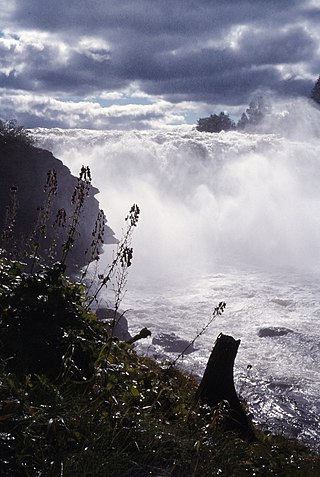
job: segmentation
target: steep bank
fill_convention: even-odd
[[[7,211],[10,201],[11,187],[16,185],[18,204],[17,211],[14,221],[14,236],[18,248],[20,243],[24,243],[31,235],[46,199],[44,188],[49,170],[55,170],[57,178],[57,192],[51,209],[46,232],[47,240],[41,246],[42,255],[46,255],[48,245],[52,244],[53,240],[57,240],[57,251],[64,241],[65,233],[57,233],[57,229],[54,225],[58,210],[65,209],[67,218],[72,215],[72,207],[71,199],[72,193],[77,183],[77,179],[63,163],[47,150],[28,145],[0,143],[0,162],[1,166],[0,185],[0,230],[3,230],[5,224]],[[88,258],[85,252],[92,240],[92,233],[99,210],[99,203],[95,196],[99,191],[95,187],[91,187],[83,208],[82,219],[79,225],[77,239],[68,258],[68,264],[74,267],[81,267],[86,263]],[[111,228],[105,224],[104,243],[118,243]],[[58,251],[56,258],[60,258]]]
[[[102,322],[83,306],[83,287],[67,279],[58,265],[28,276],[23,274],[23,266],[0,256],[0,416],[1,474],[5,477],[49,476],[84,477],[145,477],[150,476],[185,477],[238,476],[318,477],[320,465],[319,455],[312,453],[293,441],[256,431],[256,439],[247,441],[239,434],[226,429],[226,417],[229,412],[225,401],[213,408],[201,405],[195,399],[198,383],[191,377],[164,363],[160,365],[151,359],[138,356],[128,344],[111,340]]]

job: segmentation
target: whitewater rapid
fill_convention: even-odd
[[[320,284],[320,130],[319,111],[303,103],[304,116],[299,126],[296,119],[303,116],[300,103],[279,113],[263,134],[231,132],[215,134],[200,133],[190,126],[144,131],[109,131],[38,129],[34,131],[40,146],[49,149],[77,175],[82,164],[90,166],[94,184],[101,191],[97,197],[107,216],[109,224],[120,238],[125,215],[134,202],[141,208],[141,217],[133,239],[134,263],[130,270],[126,295],[122,304],[133,333],[147,325],[154,338],[165,331],[187,340],[192,340],[208,321],[215,306],[221,301],[227,302],[227,309],[195,343],[196,351],[186,356],[181,364],[201,376],[217,335],[221,332],[242,339],[235,366],[237,389],[247,400],[256,421],[262,425],[298,438],[319,450],[320,406]],[[150,339],[140,346],[146,354],[163,356],[163,350]],[[105,250],[104,262],[111,258],[111,250]],[[279,334],[272,335],[274,328],[280,330]]]

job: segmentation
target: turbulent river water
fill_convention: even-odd
[[[135,332],[146,326],[152,331],[153,338],[165,332],[190,341],[208,322],[216,305],[221,301],[227,302],[226,310],[195,342],[195,351],[185,356],[181,364],[201,376],[217,335],[221,332],[242,339],[235,365],[235,379],[238,390],[246,399],[255,421],[265,428],[297,438],[320,451],[320,323],[320,112],[302,102],[280,107],[260,134],[225,132],[217,134],[200,133],[190,126],[144,131],[108,131],[45,129],[33,130],[40,146],[49,149],[77,175],[81,164],[90,165],[94,184],[101,191],[97,197],[107,216],[109,224],[120,238],[124,216],[132,204],[137,203],[141,209],[141,217],[133,239],[134,263],[130,270],[127,292],[122,305],[130,324],[130,331]],[[150,340],[139,346],[143,352],[163,357],[164,349]],[[107,249],[104,260],[111,256]]]

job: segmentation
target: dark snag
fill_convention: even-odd
[[[147,328],[143,328],[139,333],[132,337],[128,340],[125,342],[128,344],[132,344],[141,339],[147,338],[147,337],[151,336],[151,332]]]
[[[218,337],[209,359],[202,379],[197,392],[197,399],[211,407],[215,407],[223,401],[227,401],[229,405],[229,412],[225,422],[226,422],[228,429],[239,431],[244,436],[249,439],[254,439],[254,434],[253,427],[240,402],[236,392],[234,384],[233,369],[235,359],[240,343],[240,339],[236,340],[232,337],[221,333]]]

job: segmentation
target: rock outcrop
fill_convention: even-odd
[[[121,341],[127,341],[132,338],[129,332],[128,327],[128,322],[124,315],[113,309],[109,308],[98,308],[95,312],[99,320],[104,322],[108,331],[108,332],[112,333],[112,336],[119,339]]]
[[[3,231],[8,207],[10,202],[11,186],[17,186],[18,207],[13,231],[17,246],[24,246],[34,229],[37,219],[46,200],[46,195],[43,189],[46,183],[48,171],[55,170],[57,178],[57,192],[50,213],[46,234],[46,242],[41,244],[41,255],[45,256],[51,244],[56,240],[57,259],[61,258],[61,247],[65,240],[66,230],[58,236],[54,225],[58,209],[65,209],[67,219],[72,213],[73,207],[71,201],[72,194],[77,183],[77,178],[73,176],[67,167],[49,151],[28,145],[10,144],[0,144],[0,232]],[[74,271],[88,262],[88,250],[92,241],[92,233],[99,210],[99,204],[95,196],[100,191],[92,186],[84,205],[79,226],[75,237],[75,241],[66,263]],[[105,224],[104,243],[117,243],[114,232]]]
[[[173,333],[161,333],[152,339],[152,344],[156,345],[160,345],[166,352],[178,353],[189,354],[195,351],[193,344],[186,340],[179,337]]]

